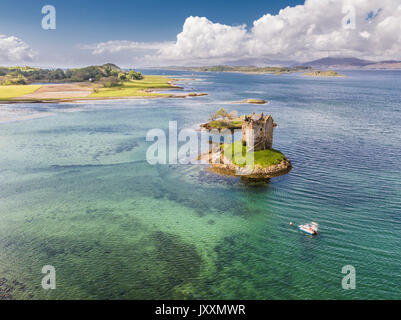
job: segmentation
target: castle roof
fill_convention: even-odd
[[[256,121],[258,121],[262,119],[263,115],[264,114],[254,114],[251,116],[251,120]]]
[[[265,117],[263,113],[259,114],[252,113],[251,115],[247,116],[245,116],[245,121],[267,121],[270,117],[271,119],[271,115],[266,115]]]

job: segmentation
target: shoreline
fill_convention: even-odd
[[[188,98],[204,96],[208,95],[208,93],[200,92],[193,92],[180,94],[158,93],[156,91],[173,90],[182,90],[185,88],[174,84],[179,81],[186,81],[181,79],[174,79],[163,76],[165,78],[170,80],[166,83],[171,87],[159,87],[145,88],[139,91],[142,95],[100,96],[98,97],[90,95],[97,93],[94,86],[89,83],[63,83],[65,84],[51,83],[41,85],[37,90],[32,93],[17,97],[13,97],[5,100],[0,100],[0,105],[9,104],[19,104],[24,103],[28,104],[43,103],[55,104],[60,103],[68,103],[90,101],[97,101],[118,100],[122,99],[127,100],[146,99],[169,98]],[[61,97],[64,95],[68,95],[68,92],[78,95],[75,97]],[[53,94],[55,97],[47,98],[40,98],[41,94],[44,96]],[[87,96],[82,96],[82,92],[90,92]],[[38,98],[34,98],[35,94],[39,96]]]
[[[170,95],[166,94],[165,96],[159,95],[161,96],[132,96],[110,97],[92,97],[60,99],[43,99],[27,100],[29,99],[23,100],[0,100],[0,105],[5,104],[13,104],[30,103],[34,104],[35,103],[48,103],[50,104],[78,102],[91,101],[96,101],[119,100],[129,100],[146,99],[181,98],[188,98],[204,96],[209,95],[206,93],[189,93],[187,94],[182,94]],[[165,90],[171,90],[175,88],[170,89]]]

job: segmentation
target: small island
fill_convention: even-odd
[[[344,75],[340,74],[339,75],[336,71],[332,70],[323,71],[319,70],[315,70],[307,73],[302,74],[305,76],[320,77],[345,77]]]
[[[224,108],[220,108],[217,112],[211,115],[209,119],[210,121],[204,124],[200,125],[201,129],[205,129],[209,131],[216,129],[219,131],[226,129],[228,129],[232,131],[236,129],[242,129],[242,118],[238,116],[238,114],[235,110],[228,113]]]
[[[233,176],[238,176],[245,180],[268,180],[271,178],[283,175],[289,172],[292,168],[291,162],[279,151],[272,148],[273,144],[273,129],[278,126],[270,115],[258,114],[253,113],[247,116],[241,117],[241,123],[242,137],[241,141],[236,141],[230,144],[221,144],[217,150],[211,147],[209,153],[201,155],[198,159],[208,161],[211,165],[210,170],[219,174]],[[232,129],[234,120],[236,129],[239,127],[238,120],[222,119],[210,121],[206,126],[202,124],[202,128],[210,129]],[[253,163],[244,162],[243,159],[253,159]],[[225,113],[221,109],[215,114],[220,115]],[[219,126],[215,126],[218,120]],[[220,125],[223,121],[226,125]]]
[[[267,104],[268,102],[268,101],[261,99],[257,99],[251,98],[253,99],[247,99],[235,102],[232,103],[234,104]]]
[[[70,69],[45,69],[26,67],[0,67],[0,100],[2,103],[35,102],[67,102],[79,100],[129,99],[132,98],[182,98],[203,96],[208,94],[195,92],[179,94],[172,94],[156,92],[156,91],[173,89],[178,90],[183,88],[175,85],[174,82],[179,80],[163,76],[151,75],[144,75],[134,70],[124,70],[114,64],[109,63],[104,65]]]

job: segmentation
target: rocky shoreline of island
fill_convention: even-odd
[[[220,151],[217,152],[211,151],[208,153],[199,156],[198,160],[202,161],[206,161],[210,164],[209,171],[225,176],[239,177],[251,180],[254,179],[268,179],[284,175],[290,172],[292,168],[291,161],[287,158],[285,156],[279,164],[267,166],[263,166],[256,164],[252,166],[242,166],[234,164],[231,160],[224,156],[224,153]]]

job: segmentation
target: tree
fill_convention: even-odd
[[[212,121],[214,121],[220,118],[224,119],[228,116],[227,112],[224,108],[220,108],[217,112],[211,115],[209,119]]]
[[[231,120],[238,118],[238,114],[237,111],[234,110],[232,111],[231,112],[227,114],[227,118]]]
[[[135,70],[130,70],[128,73],[128,79],[133,80],[142,80],[143,78],[142,74],[139,72],[133,71]]]
[[[224,108],[220,108],[215,114],[216,118],[223,118],[223,119],[227,117],[227,115],[228,115],[226,110]]]
[[[121,84],[118,78],[113,76],[109,76],[111,77],[106,77],[102,79],[102,81],[103,87],[108,88],[119,86],[121,85]]]

